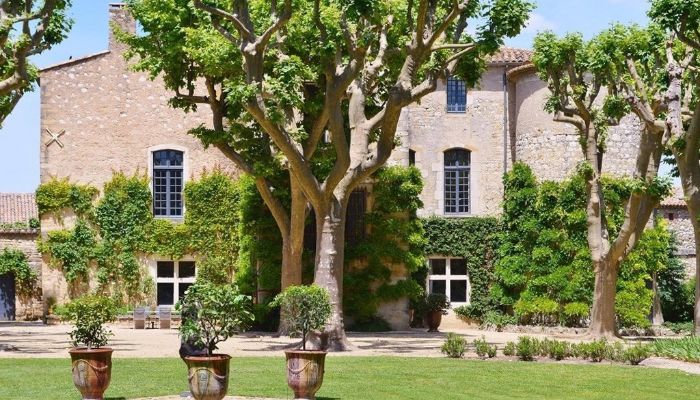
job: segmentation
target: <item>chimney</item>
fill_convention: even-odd
[[[122,3],[113,3],[109,5],[109,37],[108,50],[115,52],[122,52],[126,49],[126,45],[118,41],[114,32],[114,28],[116,27],[124,31],[131,33],[136,33],[136,24],[135,20],[128,9],[126,4]]]

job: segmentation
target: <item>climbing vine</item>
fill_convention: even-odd
[[[53,178],[48,182],[41,184],[36,192],[36,201],[40,215],[48,213],[53,213],[58,214],[61,210],[68,209],[72,209],[76,214],[81,215],[88,213],[92,208],[92,203],[94,198],[99,192],[98,188],[88,185],[82,185],[70,183],[68,178],[61,179]]]
[[[28,262],[27,257],[21,250],[6,248],[0,251],[0,275],[8,274],[9,273],[14,275],[19,294],[31,292],[37,279],[37,274],[30,266]]]
[[[494,281],[494,263],[499,242],[498,237],[502,223],[496,218],[489,217],[449,218],[431,217],[423,220],[427,243],[424,254],[431,255],[453,257],[457,257],[465,259],[471,283],[471,293],[469,311],[471,317],[478,318],[494,308],[494,299],[491,292]]]
[[[423,255],[424,240],[422,224],[415,214],[422,205],[419,196],[423,187],[420,171],[414,167],[407,168],[395,166],[382,169],[374,177],[374,182],[372,186],[374,207],[365,217],[369,229],[364,239],[355,244],[348,244],[345,253],[344,296],[344,312],[352,318],[356,328],[369,328],[373,322],[378,320],[377,313],[379,306],[383,303],[407,297],[415,298],[423,293],[424,284],[413,278],[414,274],[421,274],[425,266]],[[398,265],[403,265],[410,279],[392,280],[392,270]]]

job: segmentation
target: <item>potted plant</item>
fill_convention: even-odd
[[[218,344],[226,340],[232,335],[248,328],[253,320],[253,315],[250,311],[251,303],[251,298],[240,293],[235,285],[221,285],[210,283],[198,282],[188,288],[179,306],[183,317],[180,329],[181,337],[187,342],[198,344],[206,349],[206,356],[185,356],[184,359],[188,367],[188,375],[190,391],[196,400],[222,400],[227,393],[230,356],[226,354],[214,354]]]
[[[300,334],[302,339],[301,344],[301,349],[286,351],[287,373],[288,385],[295,394],[295,399],[315,399],[315,394],[322,385],[325,365],[326,351],[306,350],[307,335],[311,332],[322,329],[330,317],[332,310],[328,290],[315,285],[309,286],[290,286],[273,300],[274,305],[280,306],[282,317],[286,321],[289,334]]]
[[[438,332],[438,329],[441,323],[442,316],[447,315],[447,311],[450,307],[450,303],[448,299],[444,294],[432,293],[425,298],[425,313],[426,323],[428,326],[428,332]]]
[[[111,332],[105,328],[104,324],[114,321],[116,317],[116,305],[110,298],[99,295],[91,295],[79,298],[68,304],[63,311],[63,318],[74,323],[74,328],[70,333],[71,342],[75,347],[69,350],[72,361],[72,372],[74,384],[81,394],[83,399],[98,400],[103,399],[103,395],[109,385],[111,377],[111,357],[113,349],[105,347]]]

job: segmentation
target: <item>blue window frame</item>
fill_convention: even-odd
[[[184,156],[183,152],[175,150],[162,150],[153,152],[153,205],[154,215],[158,217],[182,217],[183,213],[183,162]]]
[[[466,112],[467,94],[466,85],[464,81],[453,78],[448,78],[446,92],[447,90],[447,112],[454,113],[461,113]]]
[[[470,212],[470,199],[469,195],[470,189],[470,182],[471,152],[464,149],[452,149],[444,152],[444,212],[447,214],[465,214]]]

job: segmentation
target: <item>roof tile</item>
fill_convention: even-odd
[[[38,209],[36,203],[35,194],[31,193],[0,193],[0,224],[26,223],[33,218],[38,218]]]
[[[494,64],[515,64],[519,63],[521,64],[526,63],[530,61],[533,54],[531,50],[515,48],[507,47],[501,47],[498,51],[489,58],[489,63]]]

